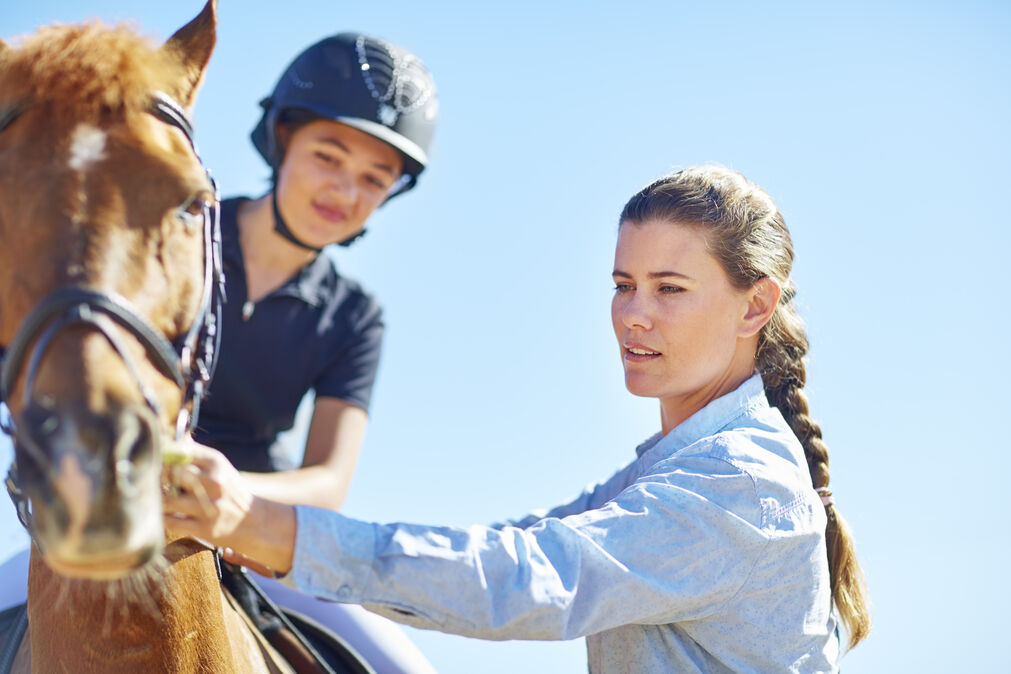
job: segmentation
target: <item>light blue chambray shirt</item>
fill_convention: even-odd
[[[760,377],[755,375],[733,392],[715,400],[663,437],[658,434],[638,447],[636,458],[626,467],[566,505],[503,526],[459,528],[362,522],[316,508],[298,506],[295,560],[286,582],[308,593],[342,602],[356,603],[401,623],[478,638],[556,640],[586,637],[590,672],[836,672],[840,642],[831,608],[824,531],[825,511],[812,487],[803,450],[777,409],[769,407]]]

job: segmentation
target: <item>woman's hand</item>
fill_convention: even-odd
[[[228,548],[226,559],[243,564],[264,575],[273,575],[274,571],[285,573],[290,569],[294,549],[295,516],[293,507],[255,497],[240,474],[220,452],[189,440],[186,448],[193,458],[188,464],[165,466],[163,478],[171,488],[164,496],[163,507],[165,529],[171,534],[201,539],[217,547]]]
[[[164,512],[175,517],[166,517],[166,528],[171,527],[172,532],[204,539],[217,545],[235,535],[250,512],[254,496],[244,484],[239,473],[221,453],[190,440],[186,448],[191,458],[187,464],[166,466],[163,473],[166,482],[177,489],[165,495]]]

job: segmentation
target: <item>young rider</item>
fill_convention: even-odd
[[[284,71],[270,96],[262,101],[263,115],[251,135],[253,144],[272,170],[272,188],[259,198],[233,197],[222,202],[221,214],[226,291],[220,357],[210,391],[201,411],[197,442],[220,450],[240,472],[252,494],[287,503],[338,509],[344,501],[363,440],[383,334],[381,305],[355,281],[342,275],[324,248],[334,243],[347,246],[363,234],[370,215],[386,201],[413,188],[427,164],[439,107],[432,77],[417,57],[396,44],[358,33],[343,33],[322,39],[301,52]],[[266,581],[268,595],[331,627],[379,671],[425,672],[433,670],[397,626],[360,609],[320,601]],[[278,434],[292,428],[299,404],[308,392],[316,396],[301,466],[290,465],[279,450]]]

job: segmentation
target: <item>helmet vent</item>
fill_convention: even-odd
[[[428,72],[417,58],[382,40],[359,35],[355,45],[363,79],[371,95],[380,105],[380,120],[389,127],[395,124],[398,116],[412,111],[425,105],[434,94],[434,86]]]

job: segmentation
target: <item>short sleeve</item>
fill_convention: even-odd
[[[363,295],[341,326],[344,333],[322,371],[313,384],[313,388],[317,397],[331,397],[343,400],[368,411],[380,359],[384,327],[381,307],[373,299]]]

